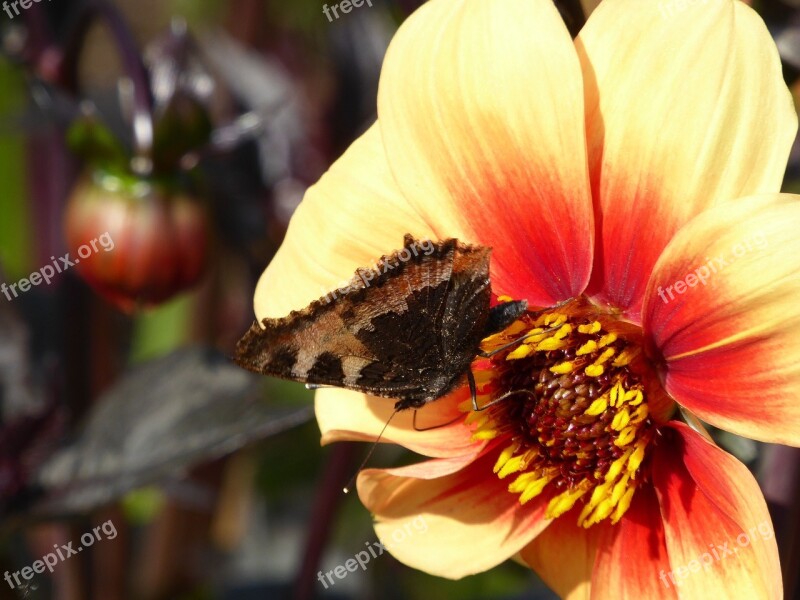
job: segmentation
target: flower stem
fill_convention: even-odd
[[[78,65],[81,52],[89,29],[95,19],[101,19],[110,30],[120,56],[123,68],[132,85],[132,98],[133,108],[132,121],[134,153],[137,157],[149,159],[153,142],[153,101],[148,74],[132,33],[118,9],[104,0],[90,0],[84,6],[69,37],[65,50],[61,76],[62,84],[77,96],[79,87],[78,76]]]
[[[293,600],[309,600],[316,597],[315,588],[318,584],[317,577],[318,565],[330,534],[332,522],[340,505],[345,497],[342,488],[355,466],[361,444],[353,442],[340,442],[333,445],[325,465],[323,477],[318,487],[311,517],[302,565],[298,572],[293,592]]]
[[[759,470],[759,480],[771,514],[783,573],[785,598],[793,598],[800,590],[798,586],[798,574],[800,570],[800,507],[796,499],[800,496],[800,448],[796,448],[778,445],[769,445],[765,447]]]

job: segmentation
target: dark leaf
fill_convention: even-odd
[[[283,431],[308,420],[313,413],[312,407],[294,408],[278,408],[265,404],[260,398],[258,378],[234,366],[216,351],[193,348],[179,351],[134,369],[103,397],[90,414],[84,429],[74,442],[54,455],[39,471],[38,481],[47,493],[34,511],[40,516],[52,516],[87,511],[114,500],[129,490],[175,476],[194,464],[228,454],[251,442]]]

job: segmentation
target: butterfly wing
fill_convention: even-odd
[[[330,294],[302,310],[280,319],[264,319],[261,326],[255,322],[238,344],[235,359],[240,366],[255,372],[307,383],[338,386],[398,399],[403,407],[419,405],[432,398],[452,379],[452,365],[448,364],[445,353],[453,333],[444,330],[453,326],[453,277],[457,269],[473,268],[474,264],[486,269],[481,277],[488,282],[488,248],[464,245],[453,239],[436,242],[420,242],[406,235],[404,249],[380,260],[367,278],[365,269],[360,269],[349,283],[349,293],[334,296]]]
[[[467,253],[456,257],[448,295],[441,320],[441,354],[453,377],[445,386],[450,389],[456,386],[462,379],[478,351],[481,340],[485,337],[486,328],[490,313],[491,288],[489,276],[489,248],[482,248],[482,252]]]

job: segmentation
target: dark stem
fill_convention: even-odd
[[[75,95],[79,96],[78,63],[88,31],[95,19],[101,19],[110,30],[120,56],[123,68],[133,87],[133,129],[134,151],[137,156],[149,157],[153,139],[153,101],[148,74],[133,36],[124,19],[117,9],[105,0],[88,0],[79,13],[65,46],[64,57],[61,74],[61,84]]]
[[[312,511],[302,564],[296,579],[292,596],[294,600],[309,600],[316,596],[314,589],[319,584],[317,578],[318,566],[330,534],[332,522],[340,505],[344,499],[343,487],[356,463],[360,444],[353,442],[341,442],[333,445],[324,468],[323,478],[319,485]]]
[[[765,448],[759,468],[759,480],[771,514],[783,573],[785,598],[795,598],[800,592],[798,577],[800,570],[800,506],[797,500],[800,495],[800,449],[778,445],[769,445]]]

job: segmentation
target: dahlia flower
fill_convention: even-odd
[[[424,516],[427,532],[391,546],[392,555],[409,566],[452,579],[484,571],[512,557],[530,566],[563,598],[782,598],[778,552],[764,497],[747,467],[710,441],[691,415],[720,428],[761,441],[800,446],[800,201],[778,192],[798,123],[775,47],[761,18],[738,0],[710,0],[666,4],[650,0],[603,0],[573,42],[551,0],[431,0],[402,24],[385,57],[378,96],[378,119],[307,193],[292,221],[285,242],[259,282],[254,302],[258,318],[281,317],[312,302],[376,258],[400,247],[406,232],[420,239],[455,238],[492,247],[491,282],[496,302],[526,298],[531,310],[502,332],[484,340],[483,350],[505,349],[473,363],[481,407],[509,391],[514,395],[475,412],[465,387],[424,407],[417,416],[419,422],[450,424],[417,432],[408,411],[392,420],[381,442],[399,444],[428,459],[404,468],[363,470],[357,488],[382,541],[411,517]],[[316,410],[323,441],[373,440],[392,412],[392,401],[337,389],[317,391]]]

